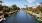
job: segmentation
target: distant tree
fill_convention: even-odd
[[[29,7],[28,10],[31,11],[32,11],[32,7]]]
[[[13,10],[17,10],[17,6],[16,5],[13,5],[11,6],[15,9]]]
[[[17,6],[17,10],[20,10],[19,6],[18,8]]]

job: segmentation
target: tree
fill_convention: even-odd
[[[28,7],[28,10],[31,11],[32,11],[32,7]]]
[[[0,7],[0,11],[3,10],[3,6],[1,4]]]
[[[40,7],[40,10],[42,14],[42,7]]]
[[[17,6],[15,4],[11,6],[15,9],[13,10],[17,10]]]
[[[3,6],[3,12],[9,12],[11,10],[7,7],[9,6]]]

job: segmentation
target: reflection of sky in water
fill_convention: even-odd
[[[37,21],[36,20],[31,17],[33,16],[31,16],[25,12],[21,10],[22,11],[20,11],[15,14],[12,14],[12,16],[8,17],[6,22],[5,20],[3,23],[37,23]],[[14,15],[15,15],[15,16],[14,17]]]

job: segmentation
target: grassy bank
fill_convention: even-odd
[[[31,14],[31,16],[35,17],[36,20],[40,22],[42,22],[42,19],[41,19],[39,14],[34,13],[31,11],[23,10],[26,12],[30,14]]]

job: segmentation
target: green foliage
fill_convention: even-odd
[[[12,5],[12,8],[15,10],[19,10],[20,8],[16,5]]]
[[[4,9],[3,8],[1,4],[0,7],[0,11]]]
[[[9,8],[11,12],[12,10],[13,12],[13,8]]]
[[[40,7],[40,10],[42,14],[42,7]]]
[[[32,11],[32,7],[28,7],[28,10],[31,11]]]
[[[17,6],[16,5],[12,5],[13,9],[16,10],[17,8]]]

